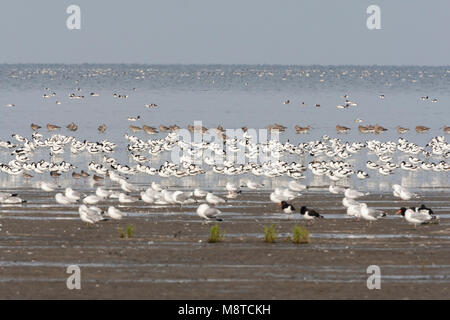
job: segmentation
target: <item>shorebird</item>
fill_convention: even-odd
[[[106,130],[106,126],[107,125],[103,124],[98,127],[98,131],[101,133],[104,133]]]
[[[415,126],[417,127],[415,129],[417,133],[424,133],[430,130],[430,128],[423,126]]]
[[[49,131],[53,131],[57,129],[59,129],[62,127],[48,123],[47,124],[46,126]]]
[[[133,133],[137,132],[142,131],[142,128],[137,126],[130,125],[129,127],[130,129]]]
[[[166,126],[162,125],[160,125],[159,128],[161,132],[168,132],[166,131],[170,130],[170,128]]]
[[[33,178],[33,176],[24,172],[23,175],[23,176],[25,179],[29,179]]]
[[[289,214],[294,213],[295,211],[295,207],[291,204],[290,204],[285,201],[283,201],[279,203],[279,204],[284,213]]]
[[[409,128],[405,128],[400,126],[397,126],[397,132],[400,134],[407,133],[409,130]]]
[[[351,130],[350,129],[350,128],[344,126],[336,125],[336,129],[338,133],[346,133]]]
[[[83,177],[82,176],[82,175],[78,173],[75,172],[75,170],[72,174],[72,178],[76,179],[77,180]]]
[[[65,127],[71,131],[76,131],[78,128],[78,126],[73,122],[71,123]]]
[[[450,134],[450,126],[445,126],[444,124],[443,129],[443,131],[448,134]]]
[[[91,175],[83,170],[82,169],[80,173],[83,178],[86,178],[90,176]]]
[[[377,124],[376,124],[374,129],[376,134],[378,134],[388,130],[388,129],[385,128]]]
[[[143,124],[142,129],[148,134],[154,134],[158,133],[158,130],[155,128],[150,126],[144,125]]]
[[[302,206],[300,210],[300,213],[304,219],[308,220],[308,222],[315,219],[320,218],[324,218],[324,217],[314,210],[310,209],[309,210],[306,206]]]
[[[32,130],[36,131],[42,128],[42,127],[36,124],[33,123],[29,126],[31,126]]]
[[[301,127],[297,125],[295,127],[297,135],[298,134],[309,133],[309,132],[311,128],[309,124],[307,127]]]
[[[359,124],[358,129],[361,133],[374,133],[375,131],[375,127],[369,125],[365,126],[360,125]]]

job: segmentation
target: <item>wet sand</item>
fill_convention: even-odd
[[[77,206],[67,207],[56,205],[52,194],[48,195],[35,190],[20,189],[18,194],[29,202],[21,207],[0,206],[0,299],[366,299],[449,299],[450,293],[450,198],[448,193],[427,193],[409,205],[426,204],[441,216],[439,224],[422,225],[415,229],[399,216],[389,216],[370,225],[346,217],[341,202],[342,196],[311,191],[292,202],[298,211],[301,205],[311,207],[326,215],[324,219],[307,226],[311,234],[311,242],[307,244],[294,244],[288,239],[295,225],[307,225],[298,213],[291,216],[280,214],[276,205],[268,202],[268,192],[248,192],[220,207],[224,221],[219,224],[225,235],[223,243],[207,243],[211,224],[205,226],[195,214],[195,206],[179,207],[144,206],[142,203],[119,208],[131,215],[120,221],[106,221],[90,227],[79,220]],[[370,206],[384,209],[391,215],[404,203],[387,194],[374,194],[361,199]],[[381,290],[369,290],[365,284],[369,275],[366,271],[369,265],[378,265],[381,269]],[[77,264],[81,270],[81,290],[68,290],[66,267]],[[275,225],[279,234],[276,243],[263,242],[264,226]],[[118,228],[124,229],[129,225],[135,226],[135,232],[130,239],[120,238]],[[105,208],[116,202],[107,202],[98,206]]]

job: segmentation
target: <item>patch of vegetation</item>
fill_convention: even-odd
[[[220,242],[223,240],[225,233],[221,233],[220,230],[218,223],[215,224],[215,225],[210,228],[210,235],[208,241],[209,243],[213,243]]]
[[[129,239],[130,238],[134,235],[135,229],[136,228],[132,225],[128,225],[124,231],[122,228],[118,228],[119,237],[121,238],[125,238]]]
[[[277,237],[277,233],[273,224],[271,224],[270,227],[265,227],[264,230],[265,236],[264,241],[268,243],[273,243],[275,242]]]
[[[293,232],[292,238],[292,242],[298,244],[303,244],[310,243],[310,237],[309,232],[305,226],[301,226],[295,225]]]

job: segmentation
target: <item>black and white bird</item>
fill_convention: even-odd
[[[291,204],[287,203],[286,201],[281,201],[283,202],[280,202],[281,209],[282,209],[284,213],[289,214],[294,213],[295,211],[295,207]]]
[[[305,206],[302,206],[300,210],[300,214],[304,217],[303,218],[310,221],[315,219],[318,218],[325,218],[313,209],[309,209]]]

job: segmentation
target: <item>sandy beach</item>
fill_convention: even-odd
[[[356,222],[346,216],[338,195],[310,192],[293,202],[294,206],[307,205],[315,208],[326,217],[307,226],[311,237],[310,244],[294,244],[289,239],[295,225],[307,225],[298,213],[291,215],[280,213],[276,205],[267,201],[269,193],[263,192],[248,193],[220,207],[224,221],[218,225],[226,235],[221,243],[208,243],[209,229],[214,224],[204,225],[195,214],[195,207],[132,205],[118,208],[130,214],[121,221],[106,221],[90,227],[79,220],[76,206],[69,208],[56,205],[49,195],[33,190],[20,190],[22,196],[29,202],[21,207],[0,207],[0,299],[320,299],[447,299],[449,295],[450,268],[448,264],[450,256],[450,202],[448,193],[428,193],[412,204],[425,203],[441,216],[439,224],[422,225],[415,229],[394,213],[403,204],[388,194],[373,194],[364,198],[368,205],[386,210],[389,216],[370,225],[364,221]],[[67,275],[66,270],[68,265],[79,265],[81,272],[81,290],[69,290],[66,286]],[[368,265],[379,265],[381,272],[381,290],[369,290],[366,285]],[[278,234],[276,243],[264,243],[264,227],[275,224]],[[118,228],[124,229],[132,224],[136,230],[130,239],[120,238]],[[101,207],[117,203],[110,201]]]

